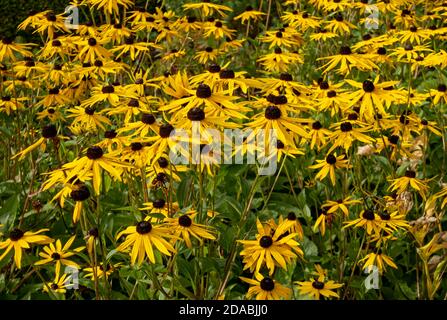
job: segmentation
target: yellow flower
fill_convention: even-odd
[[[130,168],[132,166],[123,162],[116,158],[118,152],[110,152],[105,155],[101,147],[95,146],[87,148],[86,155],[62,166],[67,172],[66,182],[76,176],[80,180],[82,181],[91,177],[93,178],[93,186],[96,194],[100,195],[101,175],[101,168],[113,176],[116,180],[121,180],[122,167]]]
[[[426,195],[428,191],[427,181],[416,178],[416,172],[411,170],[407,170],[404,176],[396,179],[391,180],[392,184],[389,186],[388,190],[395,191],[399,194],[404,193],[402,192],[407,191],[408,187],[412,188],[420,194],[423,199],[426,199]]]
[[[126,235],[126,240],[116,249],[119,251],[125,251],[127,248],[132,247],[130,254],[131,258],[131,264],[133,265],[136,263],[141,264],[147,255],[151,263],[155,263],[155,258],[153,246],[159,251],[165,255],[170,256],[177,251],[174,248],[165,238],[173,238],[168,227],[163,225],[154,225],[149,221],[142,221],[133,226],[129,227],[119,233],[116,238],[119,239],[121,236]]]
[[[339,284],[331,280],[325,280],[326,276],[324,272],[320,266],[316,265],[315,267],[317,271],[318,277],[317,279],[313,278],[309,281],[305,281],[301,282],[300,281],[294,282],[299,285],[298,290],[299,288],[300,293],[307,295],[315,299],[319,300],[321,296],[328,298],[334,297],[339,299],[339,295],[333,290],[339,288],[343,286],[343,284]]]
[[[251,285],[246,295],[248,299],[249,299],[255,296],[256,300],[274,300],[289,299],[292,293],[291,289],[286,287],[269,277],[265,277],[260,274],[256,274],[255,279],[251,279],[244,277],[238,277],[243,281]]]
[[[244,247],[240,254],[243,258],[244,270],[249,269],[257,274],[265,262],[270,275],[274,274],[275,265],[279,265],[282,269],[287,269],[287,264],[299,256],[303,257],[303,252],[299,247],[299,243],[293,239],[299,234],[295,233],[291,233],[287,235],[281,233],[285,228],[278,226],[271,236],[273,230],[267,225],[264,227],[258,219],[256,224],[258,233],[256,236],[256,240],[238,240]]]
[[[187,213],[175,218],[165,218],[163,222],[167,223],[172,232],[176,237],[184,240],[188,248],[193,248],[192,243],[190,237],[191,236],[195,238],[199,241],[202,246],[204,239],[216,240],[215,236],[206,229],[210,228],[202,224],[197,224],[194,220],[198,212],[191,210],[187,212]],[[171,242],[175,242],[177,238],[173,238]]]
[[[374,211],[367,209],[360,212],[359,218],[349,221],[344,222],[345,225],[343,229],[353,226],[354,227],[361,227],[365,229],[368,235],[371,235],[373,232],[377,235],[381,233],[381,230],[386,230],[386,229],[379,217]]]
[[[346,160],[344,155],[339,156],[330,154],[323,160],[316,160],[317,164],[308,167],[311,169],[321,169],[314,178],[317,179],[322,180],[329,174],[331,182],[335,187],[336,180],[335,171],[336,169],[349,168],[351,167],[348,160]]]
[[[70,283],[71,276],[67,274],[63,274],[61,277],[59,273],[56,273],[54,281],[45,283],[43,286],[43,291],[48,293],[50,289],[52,292],[61,293],[66,293],[66,290],[69,285],[70,287]]]
[[[97,278],[97,279],[101,279],[105,277],[107,279],[115,270],[123,264],[121,263],[111,264],[107,264],[105,269],[103,264],[101,263],[100,265],[93,268],[93,267],[84,268],[83,271],[87,272],[85,275],[86,278],[90,278],[92,282],[93,281]]]
[[[56,267],[55,271],[56,275],[60,274],[60,269],[61,265],[70,266],[79,269],[79,265],[75,262],[68,259],[77,253],[85,249],[85,247],[79,247],[70,251],[70,248],[74,241],[77,236],[72,236],[65,244],[62,248],[61,240],[57,239],[54,246],[52,243],[42,249],[45,252],[40,252],[39,255],[40,257],[45,258],[36,262],[35,261],[35,265],[41,265],[55,262]]]
[[[95,8],[99,10],[103,10],[106,13],[110,15],[114,14],[119,15],[120,11],[120,7],[126,9],[134,5],[134,1],[132,0],[86,0],[87,3]]]
[[[11,250],[14,249],[14,261],[18,269],[21,269],[22,253],[22,249],[29,249],[31,244],[47,244],[53,242],[54,240],[44,235],[40,235],[40,233],[50,230],[48,229],[42,229],[36,232],[27,231],[25,232],[20,229],[16,228],[9,233],[9,238],[4,241],[0,242],[0,249],[5,250],[0,257],[0,261],[4,259]]]
[[[261,18],[265,13],[253,9],[253,7],[249,6],[248,5],[244,12],[233,18],[235,20],[241,20],[241,23],[244,24],[249,21],[252,20],[255,22]]]
[[[379,249],[376,253],[372,252],[368,254],[363,258],[359,260],[359,263],[363,263],[363,267],[362,268],[363,270],[367,269],[368,270],[371,266],[375,266],[379,269],[379,273],[382,274],[385,270],[386,272],[386,265],[387,265],[395,269],[399,268],[397,266],[390,257],[384,254],[383,254],[381,249]]]
[[[339,210],[343,212],[345,216],[349,216],[349,211],[347,206],[350,205],[362,203],[361,201],[357,200],[353,200],[352,201],[351,196],[349,196],[345,198],[337,201],[332,201],[330,200],[326,201],[326,203],[322,205],[322,208],[328,208],[327,211],[328,214],[335,213]]]

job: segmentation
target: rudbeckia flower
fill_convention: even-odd
[[[316,160],[317,164],[313,165],[308,168],[313,169],[321,169],[314,178],[317,179],[322,180],[329,174],[331,182],[335,187],[336,182],[335,169],[350,168],[349,160],[345,160],[345,156],[343,155],[339,156],[330,154],[323,160]]]
[[[353,127],[351,121],[346,121],[335,125],[339,125],[339,129],[332,132],[329,138],[332,143],[332,145],[328,152],[329,153],[333,152],[337,147],[343,147],[346,153],[351,147],[353,142],[357,140],[367,144],[369,144],[375,141],[375,139],[368,136],[363,133],[364,132],[369,131],[370,128],[366,127],[367,128],[357,128]]]
[[[291,289],[284,286],[270,277],[265,277],[260,274],[256,274],[254,279],[244,277],[240,277],[240,279],[247,283],[251,285],[246,295],[247,299],[254,297],[258,300],[274,300],[289,299],[292,293]]]
[[[362,203],[361,201],[351,199],[351,196],[349,196],[345,198],[337,201],[328,200],[325,204],[322,205],[322,208],[327,208],[327,213],[329,214],[333,213],[337,213],[340,209],[342,212],[346,217],[349,216],[349,211],[348,206],[350,205]]]
[[[85,177],[92,176],[94,189],[96,194],[100,195],[101,175],[101,168],[109,173],[117,180],[121,180],[122,168],[128,168],[132,166],[121,161],[117,158],[118,152],[110,152],[104,155],[104,151],[98,146],[92,146],[87,149],[86,155],[62,166],[67,174],[66,181],[68,181],[75,176],[82,181]]]
[[[116,14],[114,15],[119,15],[120,11],[120,7],[124,9],[127,9],[135,4],[133,0],[86,0],[87,3],[97,9],[100,10],[109,15]]]
[[[54,281],[45,283],[43,286],[43,291],[45,292],[49,292],[49,291],[63,294],[66,293],[67,289],[71,284],[70,285],[71,276],[67,274],[62,274],[62,276],[61,277],[59,273],[56,273]]]
[[[411,170],[407,170],[404,176],[402,177],[391,180],[392,184],[389,186],[388,190],[395,191],[399,194],[405,191],[407,191],[410,186],[421,195],[422,198],[425,199],[429,188],[426,180],[423,180],[416,178],[416,172]]]
[[[72,260],[68,259],[77,253],[85,249],[85,247],[79,247],[70,251],[70,248],[74,241],[77,236],[73,236],[62,246],[61,240],[57,239],[54,246],[52,243],[42,249],[45,252],[40,252],[38,255],[44,259],[35,262],[35,265],[42,265],[50,263],[55,263],[55,271],[56,275],[60,274],[60,269],[62,265],[70,266],[78,269],[80,268],[78,264]]]
[[[241,20],[241,23],[244,24],[252,20],[255,22],[261,18],[265,13],[253,9],[253,7],[249,5],[250,6],[247,6],[244,12],[240,14],[233,18],[235,20]]]
[[[275,266],[279,265],[282,268],[287,270],[287,264],[299,256],[303,257],[303,252],[299,247],[299,243],[294,238],[299,235],[296,233],[285,234],[281,233],[284,228],[279,226],[276,230],[271,230],[270,226],[263,226],[258,218],[256,224],[258,233],[256,236],[256,240],[238,240],[243,246],[243,250],[239,253],[243,258],[244,270],[249,269],[256,274],[258,274],[261,267],[265,264],[267,267],[270,276],[275,272]]]
[[[126,240],[116,249],[119,251],[126,251],[127,248],[132,247],[130,254],[131,258],[131,264],[133,265],[136,263],[141,264],[147,255],[151,263],[155,263],[154,247],[163,254],[169,256],[176,252],[175,248],[165,239],[170,239],[173,237],[170,233],[170,229],[162,225],[154,225],[149,221],[142,221],[133,226],[131,226],[122,231],[117,235],[116,239],[119,239],[121,236],[126,235]]]
[[[300,64],[304,62],[304,61],[300,55],[295,53],[285,52],[280,48],[275,48],[274,52],[260,57],[257,61],[263,65],[267,71],[274,72],[287,72],[290,67],[295,64]]]
[[[309,281],[305,281],[301,282],[299,281],[295,282],[298,286],[300,293],[307,295],[315,299],[319,300],[321,296],[328,298],[334,297],[339,299],[339,295],[333,290],[336,289],[341,288],[344,284],[339,284],[331,280],[327,281],[326,276],[322,268],[317,264],[315,267],[317,271],[318,277],[317,279],[313,278]]]
[[[106,264],[105,268],[102,262],[100,265],[93,267],[84,268],[83,271],[87,273],[83,276],[86,278],[90,278],[91,281],[95,281],[95,279],[102,279],[105,277],[106,279],[115,271],[122,265],[122,263],[110,264]]]
[[[15,159],[15,158],[19,157],[19,161],[24,159],[25,156],[29,153],[38,148],[43,152],[46,150],[47,142],[47,140],[57,140],[57,129],[55,125],[50,125],[42,128],[42,137],[30,146],[14,155],[11,159]]]
[[[94,132],[98,131],[98,128],[105,130],[104,124],[111,125],[111,121],[105,116],[101,115],[105,110],[97,111],[95,107],[87,106],[85,107],[80,106],[72,108],[66,110],[71,113],[66,118],[74,118],[71,124],[72,127],[79,125],[79,128],[84,130],[88,132]]]
[[[386,229],[377,213],[369,209],[360,211],[359,218],[353,220],[344,222],[345,225],[343,229],[350,227],[360,227],[365,229],[368,235],[375,234],[380,234],[381,230],[386,230]]]
[[[0,243],[0,249],[5,250],[0,257],[0,261],[4,259],[11,250],[14,249],[14,261],[18,269],[22,268],[21,267],[22,257],[22,249],[29,249],[31,244],[47,244],[53,242],[54,240],[44,235],[39,234],[50,230],[48,229],[42,229],[36,232],[27,231],[25,232],[18,228],[14,228],[9,234],[9,238],[5,240]]]
[[[359,263],[363,264],[362,270],[367,270],[372,266],[376,266],[378,269],[380,274],[383,274],[384,271],[386,271],[386,267],[387,265],[395,269],[398,269],[397,265],[395,264],[391,258],[383,253],[381,249],[380,249],[376,252],[378,253],[372,252],[368,254],[363,258],[359,260]]]
[[[177,238],[183,239],[188,248],[193,248],[191,240],[191,236],[197,239],[202,246],[203,242],[203,239],[216,240],[215,236],[209,231],[211,231],[210,227],[200,224],[196,223],[194,220],[198,212],[191,210],[184,214],[177,217],[170,218],[168,217],[164,219],[164,222],[167,223],[173,234],[176,238],[171,239],[172,244],[176,242]]]
[[[351,73],[354,67],[362,71],[371,71],[374,69],[378,68],[378,66],[364,55],[358,54],[351,51],[350,47],[346,46],[342,46],[340,50],[339,54],[335,55],[318,58],[317,60],[328,60],[330,61],[318,69],[324,69],[322,73],[327,73],[333,69],[337,66],[340,65],[339,69],[336,71],[340,74],[345,76]]]
[[[215,21],[215,22],[204,27],[204,36],[207,37],[212,37],[217,40],[224,38],[230,38],[232,37],[236,30],[230,29],[226,26],[220,21]]]
[[[202,1],[204,2],[191,3],[183,4],[182,8],[183,7],[185,11],[190,10],[199,10],[203,17],[206,17],[212,15],[216,13],[222,17],[226,17],[227,14],[223,11],[231,12],[233,11],[230,7],[218,4],[212,3],[209,1]]]
[[[379,114],[385,115],[386,111],[385,106],[397,101],[399,94],[395,92],[386,89],[395,85],[399,82],[397,81],[386,81],[379,84],[379,76],[377,76],[374,81],[366,80],[362,83],[347,79],[344,81],[352,86],[359,89],[350,95],[350,107],[358,103],[360,104],[360,118],[370,121],[374,121],[374,115]]]
[[[276,105],[272,105],[264,109],[264,113],[257,114],[254,118],[252,122],[245,124],[249,127],[253,128],[254,130],[253,134],[256,135],[259,130],[264,130],[266,140],[269,141],[270,135],[270,131],[274,129],[274,133],[278,139],[289,145],[294,145],[293,136],[288,131],[300,137],[307,138],[308,134],[300,123],[305,120],[294,117],[290,117]]]
[[[17,61],[17,54],[21,55],[22,56],[26,56],[31,57],[32,53],[29,51],[31,44],[18,44],[13,42],[12,39],[7,38],[3,38],[0,43],[0,62],[7,62],[8,60],[13,62]]]
[[[104,48],[104,45],[108,43],[110,39],[101,39],[93,37],[89,37],[91,38],[80,40],[75,42],[79,47],[79,51],[76,57],[75,56],[75,61],[78,60],[82,62],[88,62],[92,64],[97,60],[102,60],[102,61],[110,59],[112,56],[111,52]]]

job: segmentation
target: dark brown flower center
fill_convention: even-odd
[[[440,84],[438,87],[438,91],[441,92],[446,92],[447,90],[447,86],[444,84]]]
[[[337,95],[336,91],[332,90],[331,90],[327,92],[327,96],[328,98],[332,98],[336,96]]]
[[[331,154],[326,157],[326,162],[331,165],[335,164],[337,161],[336,157],[333,155]]]
[[[132,151],[139,151],[143,148],[143,144],[139,142],[132,142],[130,146]]]
[[[89,198],[90,197],[90,193],[88,188],[84,185],[82,185],[76,189],[72,191],[70,195],[73,200],[78,202],[83,201]]]
[[[88,44],[91,46],[95,46],[97,43],[96,39],[92,38],[89,38],[88,40]]]
[[[280,76],[280,80],[285,81],[293,81],[293,79],[292,75],[291,75],[288,73],[282,73]]]
[[[159,133],[160,137],[164,138],[168,138],[173,130],[174,130],[174,127],[170,124],[162,124],[159,129]]]
[[[140,234],[143,235],[148,233],[152,230],[152,226],[150,222],[148,221],[142,221],[138,223],[136,227],[136,231]]]
[[[288,220],[295,221],[297,218],[295,213],[293,212],[289,212],[287,218]]]
[[[191,121],[201,121],[205,119],[205,113],[201,108],[197,107],[193,108],[191,108],[187,113],[187,118]]]
[[[373,83],[369,80],[366,80],[364,81],[362,86],[364,91],[369,93],[374,91],[375,87]]]
[[[375,216],[373,211],[368,209],[363,212],[362,217],[367,220],[371,221],[375,219]]]
[[[166,158],[162,157],[160,157],[157,161],[159,166],[162,168],[167,168],[169,164],[168,160]]]
[[[157,199],[153,201],[153,207],[159,209],[164,208],[165,204],[166,203],[164,199]]]
[[[323,283],[325,282],[315,281],[312,283],[312,287],[318,290],[320,290],[324,289],[325,284]]]
[[[281,116],[281,111],[278,107],[274,106],[270,106],[266,108],[265,113],[265,118],[266,118],[270,120],[275,120],[280,118]]]
[[[104,153],[101,147],[97,146],[93,146],[87,149],[87,157],[92,160],[94,160],[98,159],[102,157]]]
[[[189,216],[185,214],[180,217],[179,216],[178,222],[180,226],[185,227],[190,227],[192,225],[192,221],[190,217]]]
[[[99,232],[98,228],[93,228],[88,231],[88,235],[96,238],[99,236]]]
[[[87,106],[86,108],[85,106],[85,110],[84,108],[86,114],[89,115],[93,115],[95,112],[95,107]]]
[[[42,136],[47,139],[54,138],[57,136],[57,129],[55,125],[49,125],[42,128]]]
[[[106,85],[108,86],[104,86],[102,89],[102,93],[107,94],[115,93],[114,92],[114,87],[111,85]]]
[[[259,245],[263,248],[268,248],[273,244],[273,240],[271,236],[263,236],[259,241]]]
[[[104,137],[108,139],[112,139],[116,137],[117,136],[117,132],[114,130],[107,130],[109,131],[105,131],[104,136]]]
[[[211,97],[212,93],[211,88],[207,85],[202,83],[202,84],[199,85],[196,91],[196,96],[199,98],[206,99]]]
[[[395,135],[391,135],[388,139],[391,144],[397,145],[397,144],[399,140],[399,136]]]
[[[217,73],[221,71],[221,67],[219,65],[215,64],[211,64],[208,68],[208,71],[211,73]]]
[[[24,236],[24,232],[21,230],[17,228],[15,229],[14,229],[10,232],[9,237],[11,241],[17,241],[21,239]]]
[[[315,130],[320,130],[322,127],[321,123],[319,121],[315,121],[312,125],[312,129]]]
[[[155,123],[156,120],[153,114],[145,113],[143,113],[141,117],[141,121],[145,124],[151,125],[151,124]]]
[[[340,54],[343,55],[350,55],[352,52],[350,48],[351,47],[346,46],[342,46],[340,50]]]
[[[61,258],[60,254],[56,252],[54,252],[53,254],[52,252],[51,258],[55,260],[60,260]]]
[[[349,122],[343,122],[340,126],[340,130],[343,132],[348,132],[352,131],[353,127],[352,129],[352,124]]]
[[[407,170],[405,174],[406,177],[411,178],[415,178],[416,176],[416,172],[411,170]]]
[[[266,277],[260,281],[260,286],[262,290],[267,291],[273,291],[275,287],[275,283],[274,282],[271,278]]]
[[[221,79],[233,79],[235,78],[235,74],[233,70],[221,70],[219,75]]]

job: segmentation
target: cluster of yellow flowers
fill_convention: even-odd
[[[218,214],[201,187],[199,200],[179,206],[175,190],[191,171],[201,179],[216,179],[224,159],[238,154],[249,157],[260,151],[251,145],[253,136],[273,129],[277,138],[275,147],[281,175],[286,160],[293,164],[302,163],[313,178],[306,181],[293,177],[303,188],[312,189],[322,184],[318,213],[309,229],[304,228],[294,213],[256,222],[256,240],[239,239],[243,268],[253,273],[253,278],[240,277],[252,286],[246,296],[261,299],[291,298],[292,290],[273,279],[277,268],[286,269],[305,257],[301,245],[311,232],[328,238],[327,230],[337,224],[342,235],[352,226],[365,231],[354,266],[377,266],[381,273],[398,265],[385,253],[390,242],[398,240],[409,230],[423,248],[425,235],[431,231],[409,224],[410,202],[419,197],[435,211],[439,198],[443,209],[447,203],[447,188],[441,184],[446,168],[445,117],[447,90],[445,78],[447,29],[444,25],[447,9],[443,1],[401,0],[378,1],[373,5],[367,1],[335,0],[282,1],[277,22],[272,17],[271,2],[254,1],[242,12],[234,12],[233,6],[205,1],[183,3],[181,13],[173,7],[158,7],[152,12],[136,6],[134,0],[80,0],[71,2],[71,8],[89,13],[68,25],[66,15],[45,11],[29,16],[18,28],[40,35],[42,41],[40,45],[3,38],[0,43],[0,114],[6,119],[26,119],[28,132],[18,131],[27,145],[11,146],[11,161],[37,160],[47,151],[54,160],[36,194],[50,193],[63,209],[69,201],[73,226],[85,236],[89,257],[88,277],[95,281],[122,265],[98,264],[97,255],[104,255],[105,240],[98,233],[101,223],[100,196],[107,194],[112,185],[121,183],[129,189],[139,180],[142,187],[141,200],[124,204],[137,210],[138,221],[132,226],[121,226],[113,242],[117,251],[128,253],[130,264],[158,263],[178,253],[183,241],[187,248],[194,249],[193,239],[199,242],[219,240],[221,235],[212,224]],[[20,222],[10,227],[9,235],[0,245],[2,261],[14,249],[15,267],[21,267],[23,249],[29,249],[31,244],[50,244],[38,254],[44,259],[33,265],[55,263],[55,281],[45,284],[45,289],[64,294],[67,275],[61,273],[61,265],[79,267],[79,263],[66,259],[81,252],[85,247],[69,250],[76,237],[71,236],[64,246],[41,234],[49,228],[34,233],[22,231],[27,220],[20,216]],[[196,166],[172,163],[172,154],[190,154],[183,143],[198,144],[202,151],[217,141],[229,141],[228,129],[237,129],[248,138],[225,155],[221,149],[201,153]],[[300,292],[315,298],[340,296],[334,292],[343,286],[328,279],[328,273],[316,264],[318,278],[298,283]],[[363,180],[368,171],[362,160],[381,159],[382,171],[386,173],[384,192],[370,189]],[[434,141],[442,143],[439,169],[430,179],[427,173],[427,155]],[[217,296],[222,297],[235,256],[232,252]],[[100,213],[96,216],[84,206],[91,201]],[[240,222],[245,222],[252,205],[249,200]],[[172,135],[180,129],[187,134],[187,139]],[[371,9],[378,10],[377,18],[367,17]],[[441,227],[442,214],[438,214],[434,225]],[[425,262],[444,245],[425,256]],[[210,128],[218,133],[217,137],[210,134]],[[432,82],[420,81],[431,76]]]

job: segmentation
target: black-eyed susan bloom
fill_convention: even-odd
[[[12,159],[19,158],[19,160],[23,160],[27,154],[38,148],[43,152],[46,150],[48,140],[52,140],[57,139],[57,127],[54,125],[51,125],[43,127],[42,132],[42,137],[40,138],[34,143],[25,149],[19,152],[12,157]]]
[[[266,14],[260,11],[254,10],[253,7],[249,5],[249,6],[246,7],[245,11],[233,18],[235,20],[241,20],[241,24],[245,24],[250,21],[256,22],[257,20],[261,19],[263,15],[267,15]]]
[[[344,222],[345,226],[343,228],[355,227],[357,228],[359,227],[365,229],[368,235],[376,234],[380,234],[381,230],[386,229],[377,213],[369,209],[360,211],[359,218],[353,220]]]
[[[395,269],[399,268],[397,266],[390,257],[384,254],[381,249],[378,249],[377,252],[371,252],[361,259],[359,261],[360,264],[363,264],[362,268],[363,270],[367,270],[373,266],[376,266],[378,269],[380,274],[383,274],[384,271],[386,271],[386,265]]]
[[[47,231],[50,229],[42,229],[36,232],[27,231],[23,231],[19,228],[15,228],[9,233],[9,237],[5,240],[0,243],[0,249],[4,251],[0,257],[0,261],[4,259],[13,248],[14,250],[14,261],[17,268],[20,269],[22,261],[22,250],[26,249],[30,249],[32,244],[47,244],[53,242],[54,240],[47,236],[40,234]]]
[[[65,243],[63,247],[60,239],[56,240],[55,244],[51,243],[43,248],[43,252],[40,252],[39,255],[43,259],[36,262],[35,265],[43,265],[51,263],[55,263],[55,273],[60,274],[61,265],[70,266],[79,269],[80,267],[77,263],[69,259],[77,253],[85,249],[85,247],[80,247],[70,250],[70,248],[75,240],[76,236],[73,236]]]
[[[349,196],[348,197],[335,201],[330,200],[326,201],[326,203],[322,205],[322,208],[327,208],[327,213],[331,214],[332,213],[337,213],[338,211],[342,211],[342,212],[346,217],[349,216],[349,211],[348,206],[356,204],[363,203],[359,200],[350,199],[353,197]]]
[[[425,199],[429,188],[426,180],[416,178],[416,172],[412,170],[407,170],[404,176],[391,180],[392,182],[388,189],[392,192],[395,191],[399,194],[409,189],[409,187],[418,192],[421,196],[421,197]]]
[[[319,300],[321,296],[328,298],[334,297],[335,298],[339,298],[339,294],[334,291],[337,289],[342,287],[344,285],[335,282],[332,280],[327,281],[325,273],[322,268],[317,264],[315,267],[317,271],[318,277],[317,279],[313,278],[311,280],[302,282],[298,281],[296,283],[300,292],[301,293],[309,296],[315,299]]]
[[[126,238],[125,241],[116,249],[119,251],[127,251],[131,246],[130,255],[132,265],[136,263],[141,264],[147,256],[151,263],[155,263],[154,247],[160,252],[165,255],[170,256],[177,251],[175,249],[166,239],[170,239],[173,237],[170,232],[170,229],[163,225],[154,225],[149,221],[140,221],[134,226],[129,227],[119,233],[116,238],[118,239],[125,234]]]
[[[175,242],[177,238],[179,238],[184,240],[187,246],[190,250],[193,246],[191,240],[191,236],[197,239],[202,246],[203,242],[203,239],[216,240],[215,236],[211,233],[212,229],[208,226],[201,224],[199,224],[194,221],[197,214],[196,210],[191,210],[177,217],[169,218],[165,218],[163,222],[167,223],[173,234],[176,238],[173,238],[172,242]]]
[[[107,278],[123,264],[121,263],[112,264],[108,264],[104,267],[103,263],[100,264],[100,265],[93,267],[84,268],[83,270],[85,273],[84,277],[86,278],[90,278],[91,281],[95,281],[95,279],[102,279]]]
[[[43,286],[43,291],[49,293],[50,291],[54,293],[59,293],[63,294],[67,292],[68,287],[71,287],[71,276],[65,273],[61,275],[58,273],[56,273],[54,281],[48,282],[46,282]]]
[[[64,165],[63,168],[67,172],[66,182],[76,176],[81,181],[92,177],[93,181],[93,186],[96,194],[100,194],[100,187],[102,179],[101,176],[101,170],[105,170],[117,180],[121,180],[122,168],[126,167],[128,168],[132,166],[119,160],[117,157],[118,153],[116,151],[105,154],[101,147],[97,146],[87,148],[86,155]]]
[[[337,156],[336,154],[330,154],[323,160],[316,160],[317,164],[313,165],[308,168],[313,169],[320,169],[320,170],[315,177],[315,179],[323,180],[328,174],[332,183],[332,185],[336,185],[336,180],[335,169],[343,169],[350,168],[349,160],[346,160],[344,155]]]
[[[256,236],[256,240],[237,240],[243,245],[243,249],[239,254],[243,256],[244,268],[249,270],[258,274],[264,263],[269,271],[269,275],[274,274],[275,266],[279,266],[284,269],[287,269],[287,264],[299,257],[303,257],[303,252],[299,247],[299,243],[293,239],[299,235],[296,233],[292,233],[285,235],[281,233],[285,228],[279,227],[275,230],[271,230],[271,227],[267,225],[262,225],[258,218],[256,224],[258,232]]]
[[[290,298],[293,291],[275,280],[269,277],[265,277],[260,274],[257,274],[254,279],[244,277],[240,277],[241,280],[251,285],[246,295],[248,299],[255,297],[256,300],[279,300],[284,299],[286,300]]]

